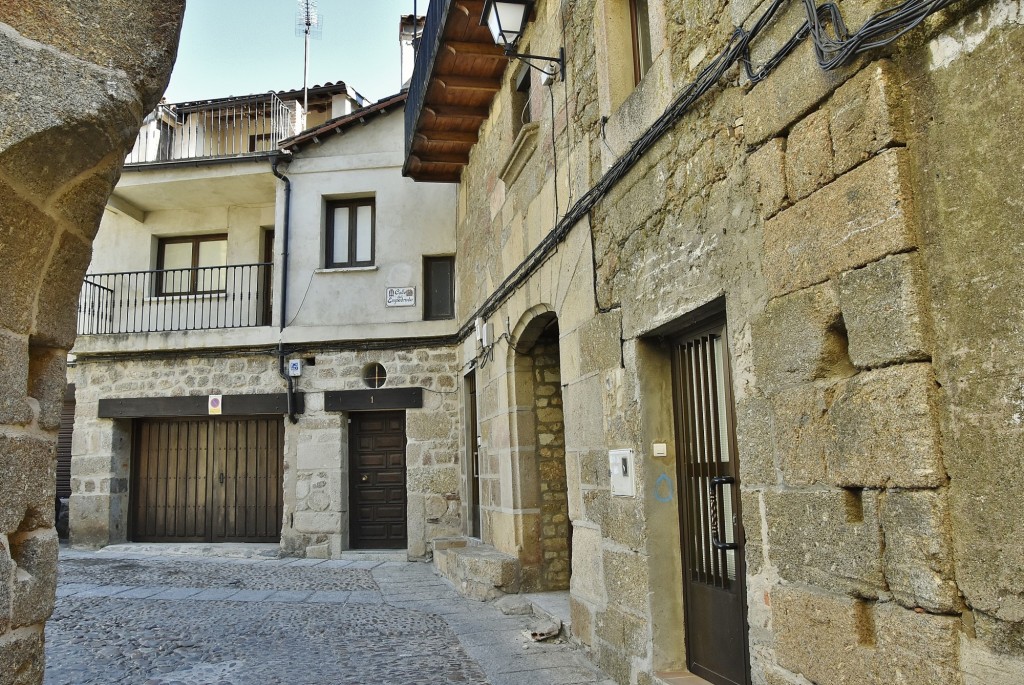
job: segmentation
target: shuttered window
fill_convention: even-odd
[[[451,319],[455,317],[454,300],[454,257],[450,256],[424,257],[424,289],[425,293],[424,310],[424,319],[431,320]]]

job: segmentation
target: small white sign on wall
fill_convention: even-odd
[[[386,290],[386,301],[385,303],[387,307],[406,307],[415,306],[416,302],[416,287],[388,287]]]

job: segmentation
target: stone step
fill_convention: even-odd
[[[531,603],[534,616],[542,620],[548,620],[561,623],[563,636],[571,637],[571,626],[570,593],[566,591],[549,591],[551,592],[528,593],[523,594],[522,597]]]
[[[514,556],[500,552],[490,545],[478,544],[459,544],[458,539],[453,540],[449,538],[434,546],[433,563],[438,573],[451,582],[459,592],[465,596],[482,601],[496,599],[506,594],[518,593],[521,581],[521,568],[519,562]]]

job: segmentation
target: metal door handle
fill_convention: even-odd
[[[738,549],[739,545],[735,542],[722,542],[717,538],[719,498],[717,493],[723,485],[735,483],[735,479],[731,476],[720,476],[712,478],[710,482],[711,486],[710,498],[712,523],[711,534],[711,538],[712,546],[717,550],[731,550]]]
[[[363,474],[360,479],[362,483],[363,482],[368,482],[369,480],[369,475],[367,474]]]

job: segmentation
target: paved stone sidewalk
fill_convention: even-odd
[[[612,685],[572,645],[556,642],[534,643],[521,634],[536,620],[527,616],[504,616],[496,607],[459,597],[426,563],[207,557],[113,551],[85,552],[61,549],[57,607],[47,626],[47,684],[233,685],[268,684],[295,685],[370,685],[459,683],[469,685],[558,685],[578,683]]]

